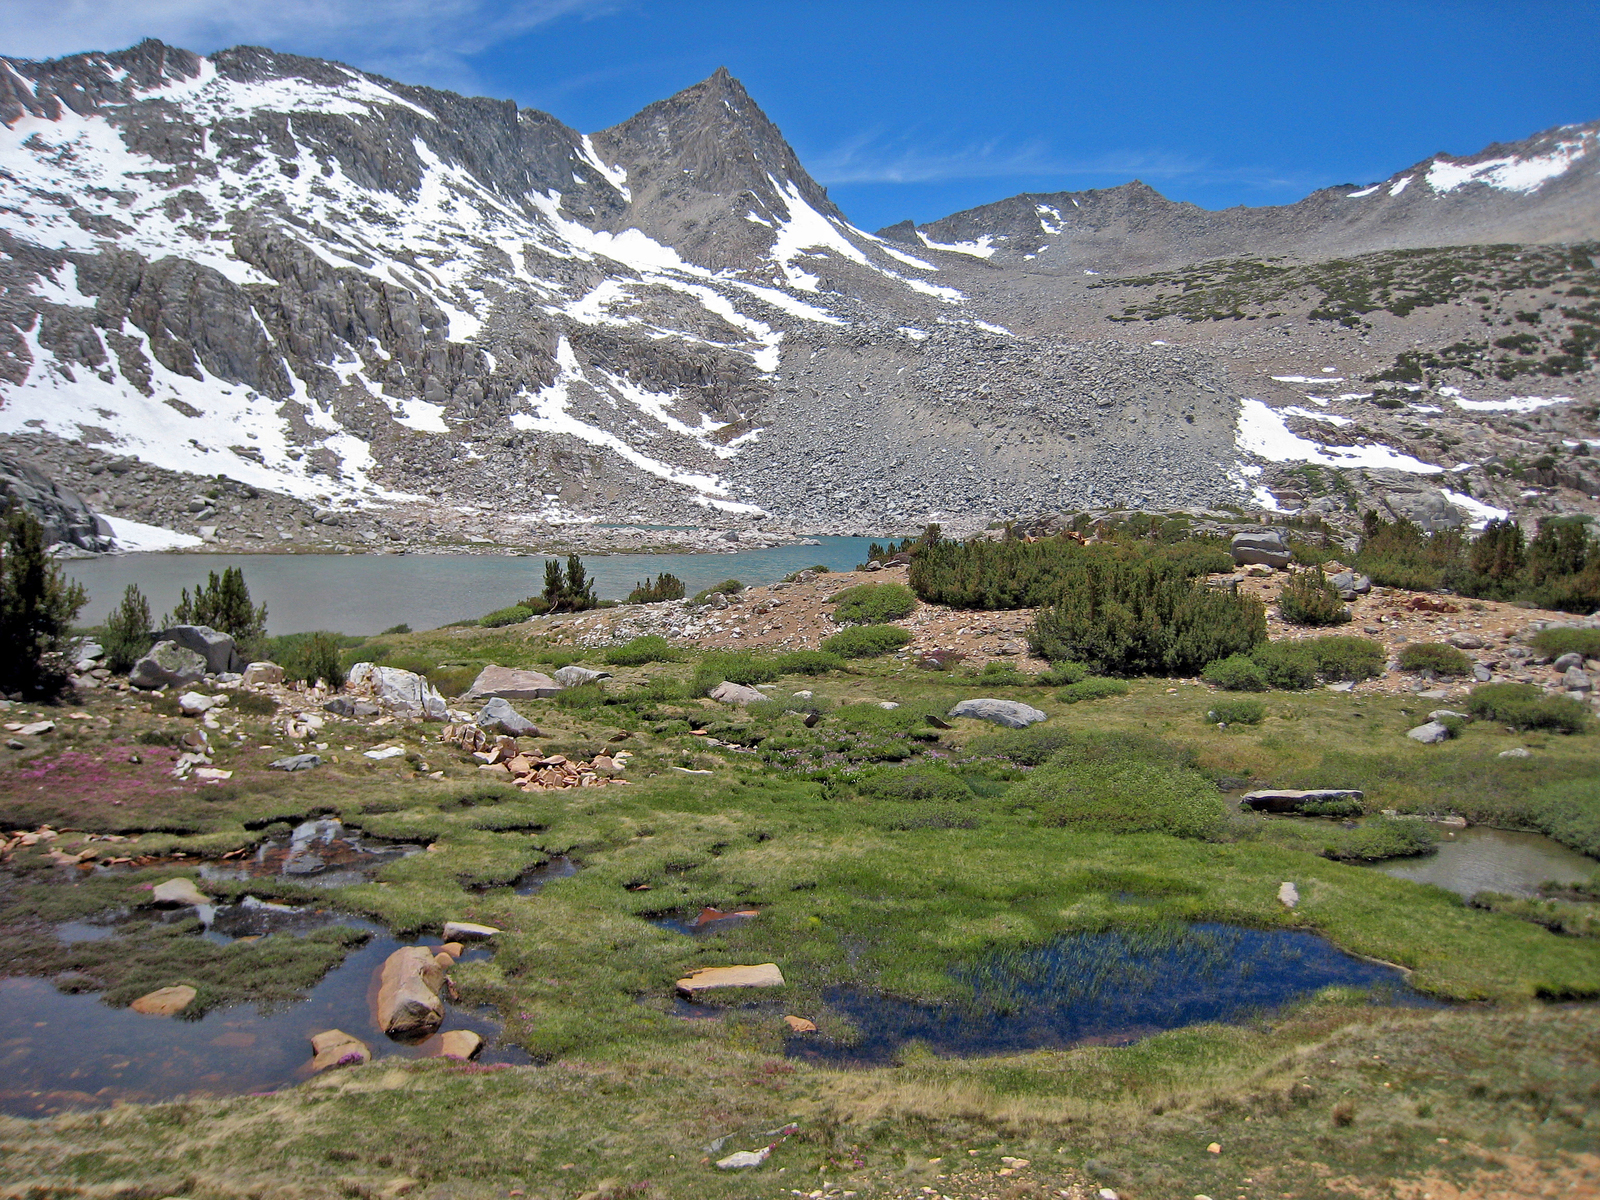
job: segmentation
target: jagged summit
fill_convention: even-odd
[[[597,152],[626,169],[633,200],[624,220],[668,244],[688,246],[696,260],[717,266],[748,266],[773,240],[749,214],[764,219],[768,229],[789,219],[790,196],[798,195],[811,209],[842,224],[845,218],[811,177],[781,133],[726,67],[720,67],[712,76],[593,136]]]

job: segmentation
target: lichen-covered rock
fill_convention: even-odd
[[[129,681],[134,687],[151,690],[172,686],[185,686],[201,680],[206,672],[206,662],[200,655],[171,641],[158,641],[143,657],[136,661],[129,673]]]
[[[1046,713],[1024,703],[990,698],[977,698],[962,701],[955,705],[947,715],[953,717],[985,720],[1009,728],[1020,729],[1048,719]]]
[[[234,640],[231,636],[205,626],[191,625],[175,625],[157,635],[157,641],[170,641],[199,655],[206,662],[206,673],[213,674],[237,671],[242,667]]]

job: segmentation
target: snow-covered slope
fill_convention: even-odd
[[[474,460],[462,443],[505,428],[533,435],[518,501],[560,505],[574,489],[560,454],[598,455],[626,486],[668,480],[674,497],[729,511],[750,511],[719,474],[750,436],[745,407],[777,370],[787,330],[848,323],[818,292],[816,269],[835,258],[872,276],[916,312],[961,298],[845,222],[741,88],[724,72],[664,106],[737,113],[766,153],[707,171],[728,149],[714,121],[653,130],[647,145],[633,126],[661,126],[656,109],[594,141],[537,112],[391,83],[341,66],[242,48],[209,59],[148,42],[127,52],[43,64],[0,60],[0,265],[8,293],[0,324],[5,353],[0,432],[30,429],[106,442],[169,470],[229,477],[305,497],[403,498],[441,470]],[[681,250],[651,233],[675,234],[686,219],[702,231]],[[705,221],[706,204],[729,210],[729,220]]]
[[[1252,351],[1198,328],[1181,346],[1137,331],[1082,276],[1102,257],[1123,265],[1239,252],[1345,253],[1350,247],[1593,235],[1596,126],[1574,127],[1467,159],[1434,158],[1376,188],[1330,189],[1287,208],[1207,214],[1135,184],[1105,192],[1019,197],[931,224],[866,234],[850,225],[739,82],[723,71],[609,129],[586,136],[544,113],[394,82],[332,63],[244,47],[205,57],[150,41],[125,51],[42,62],[0,60],[0,447],[69,475],[73,487],[111,487],[119,516],[191,535],[230,519],[221,536],[299,538],[313,523],[351,530],[350,512],[400,513],[408,530],[434,526],[433,514],[471,514],[472,533],[438,525],[440,539],[494,537],[493,523],[585,517],[668,523],[774,517],[799,525],[877,529],[1114,502],[1172,506],[1242,498],[1266,485],[1247,467],[1344,459],[1357,470],[1441,465],[1395,437],[1392,455],[1315,447],[1253,407]],[[1396,352],[1367,345],[1373,372]]]

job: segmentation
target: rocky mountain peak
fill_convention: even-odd
[[[636,227],[658,240],[688,250],[690,258],[717,268],[749,266],[772,245],[771,228],[788,220],[794,195],[825,217],[844,223],[844,216],[807,172],[779,130],[725,66],[710,77],[648,107],[631,118],[592,137],[597,152],[626,171],[633,202],[618,224]]]

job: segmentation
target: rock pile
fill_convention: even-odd
[[[514,736],[503,735],[496,737],[477,724],[451,724],[441,732],[441,741],[458,745],[480,761],[480,770],[491,776],[511,781],[525,791],[559,790],[564,788],[601,786],[610,783],[626,783],[618,777],[625,769],[629,754],[625,751],[610,755],[598,754],[590,761],[572,761],[561,755],[540,756],[537,751],[523,752]]]

